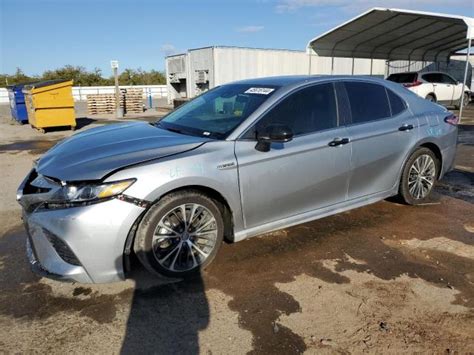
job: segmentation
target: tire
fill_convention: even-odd
[[[145,268],[153,273],[178,278],[186,278],[196,276],[213,261],[222,243],[224,232],[224,224],[220,204],[199,191],[193,190],[183,190],[164,197],[147,211],[138,227],[134,243],[134,250],[138,258]],[[184,205],[186,220],[185,224],[182,218],[182,207]],[[190,225],[185,232],[185,225]]]
[[[465,93],[463,94],[464,98],[463,103],[463,108],[467,107],[469,105],[470,99],[470,95],[467,93]],[[459,110],[461,106],[461,98],[458,103],[458,105],[455,105],[455,109]]]
[[[431,102],[432,102],[436,103],[436,99],[434,95],[433,94],[429,94],[424,98],[427,100]]]
[[[404,203],[410,205],[414,205],[426,203],[428,201],[435,184],[439,175],[440,163],[433,151],[425,147],[420,147],[413,152],[406,162],[403,169],[399,189],[399,195]],[[428,162],[429,166],[424,174],[422,170],[421,176],[426,176],[423,178],[418,178],[416,175],[417,166],[421,171],[420,167],[423,168],[423,162],[425,161],[429,162],[431,158],[432,164]],[[419,180],[421,185],[417,184]],[[428,185],[431,180],[431,186]],[[420,195],[420,186],[422,192]]]

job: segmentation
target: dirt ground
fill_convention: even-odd
[[[461,125],[456,169],[440,182],[432,202],[418,207],[403,206],[393,201],[384,201],[366,207],[223,247],[213,265],[194,282],[181,282],[149,276],[137,263],[129,280],[108,285],[86,285],[58,282],[36,276],[30,272],[25,255],[25,235],[21,226],[19,206],[15,202],[16,188],[37,157],[71,132],[59,130],[42,135],[29,127],[11,124],[7,107],[0,106],[0,167],[2,176],[0,194],[0,353],[188,353],[217,354],[240,353],[413,353],[474,352],[474,125]],[[85,117],[79,106],[80,130],[118,121],[108,117]],[[166,112],[160,108],[131,118],[152,120]],[[470,108],[467,115],[474,118],[474,108]]]

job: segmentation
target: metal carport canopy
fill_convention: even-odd
[[[468,47],[468,40],[474,37],[474,18],[461,16],[406,10],[382,8],[374,8],[311,40],[308,45],[318,56],[335,57],[366,58],[392,60],[431,61],[446,61],[452,53]]]

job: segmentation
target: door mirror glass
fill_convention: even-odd
[[[270,146],[272,142],[277,143],[283,143],[291,141],[293,137],[293,133],[290,127],[286,125],[282,124],[271,124],[262,131],[257,133],[257,144],[255,148],[260,151],[265,152],[270,151]]]

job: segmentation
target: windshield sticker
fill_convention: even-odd
[[[243,93],[248,94],[254,94],[267,95],[274,91],[276,89],[270,88],[260,88],[256,87],[254,88],[250,88]]]

